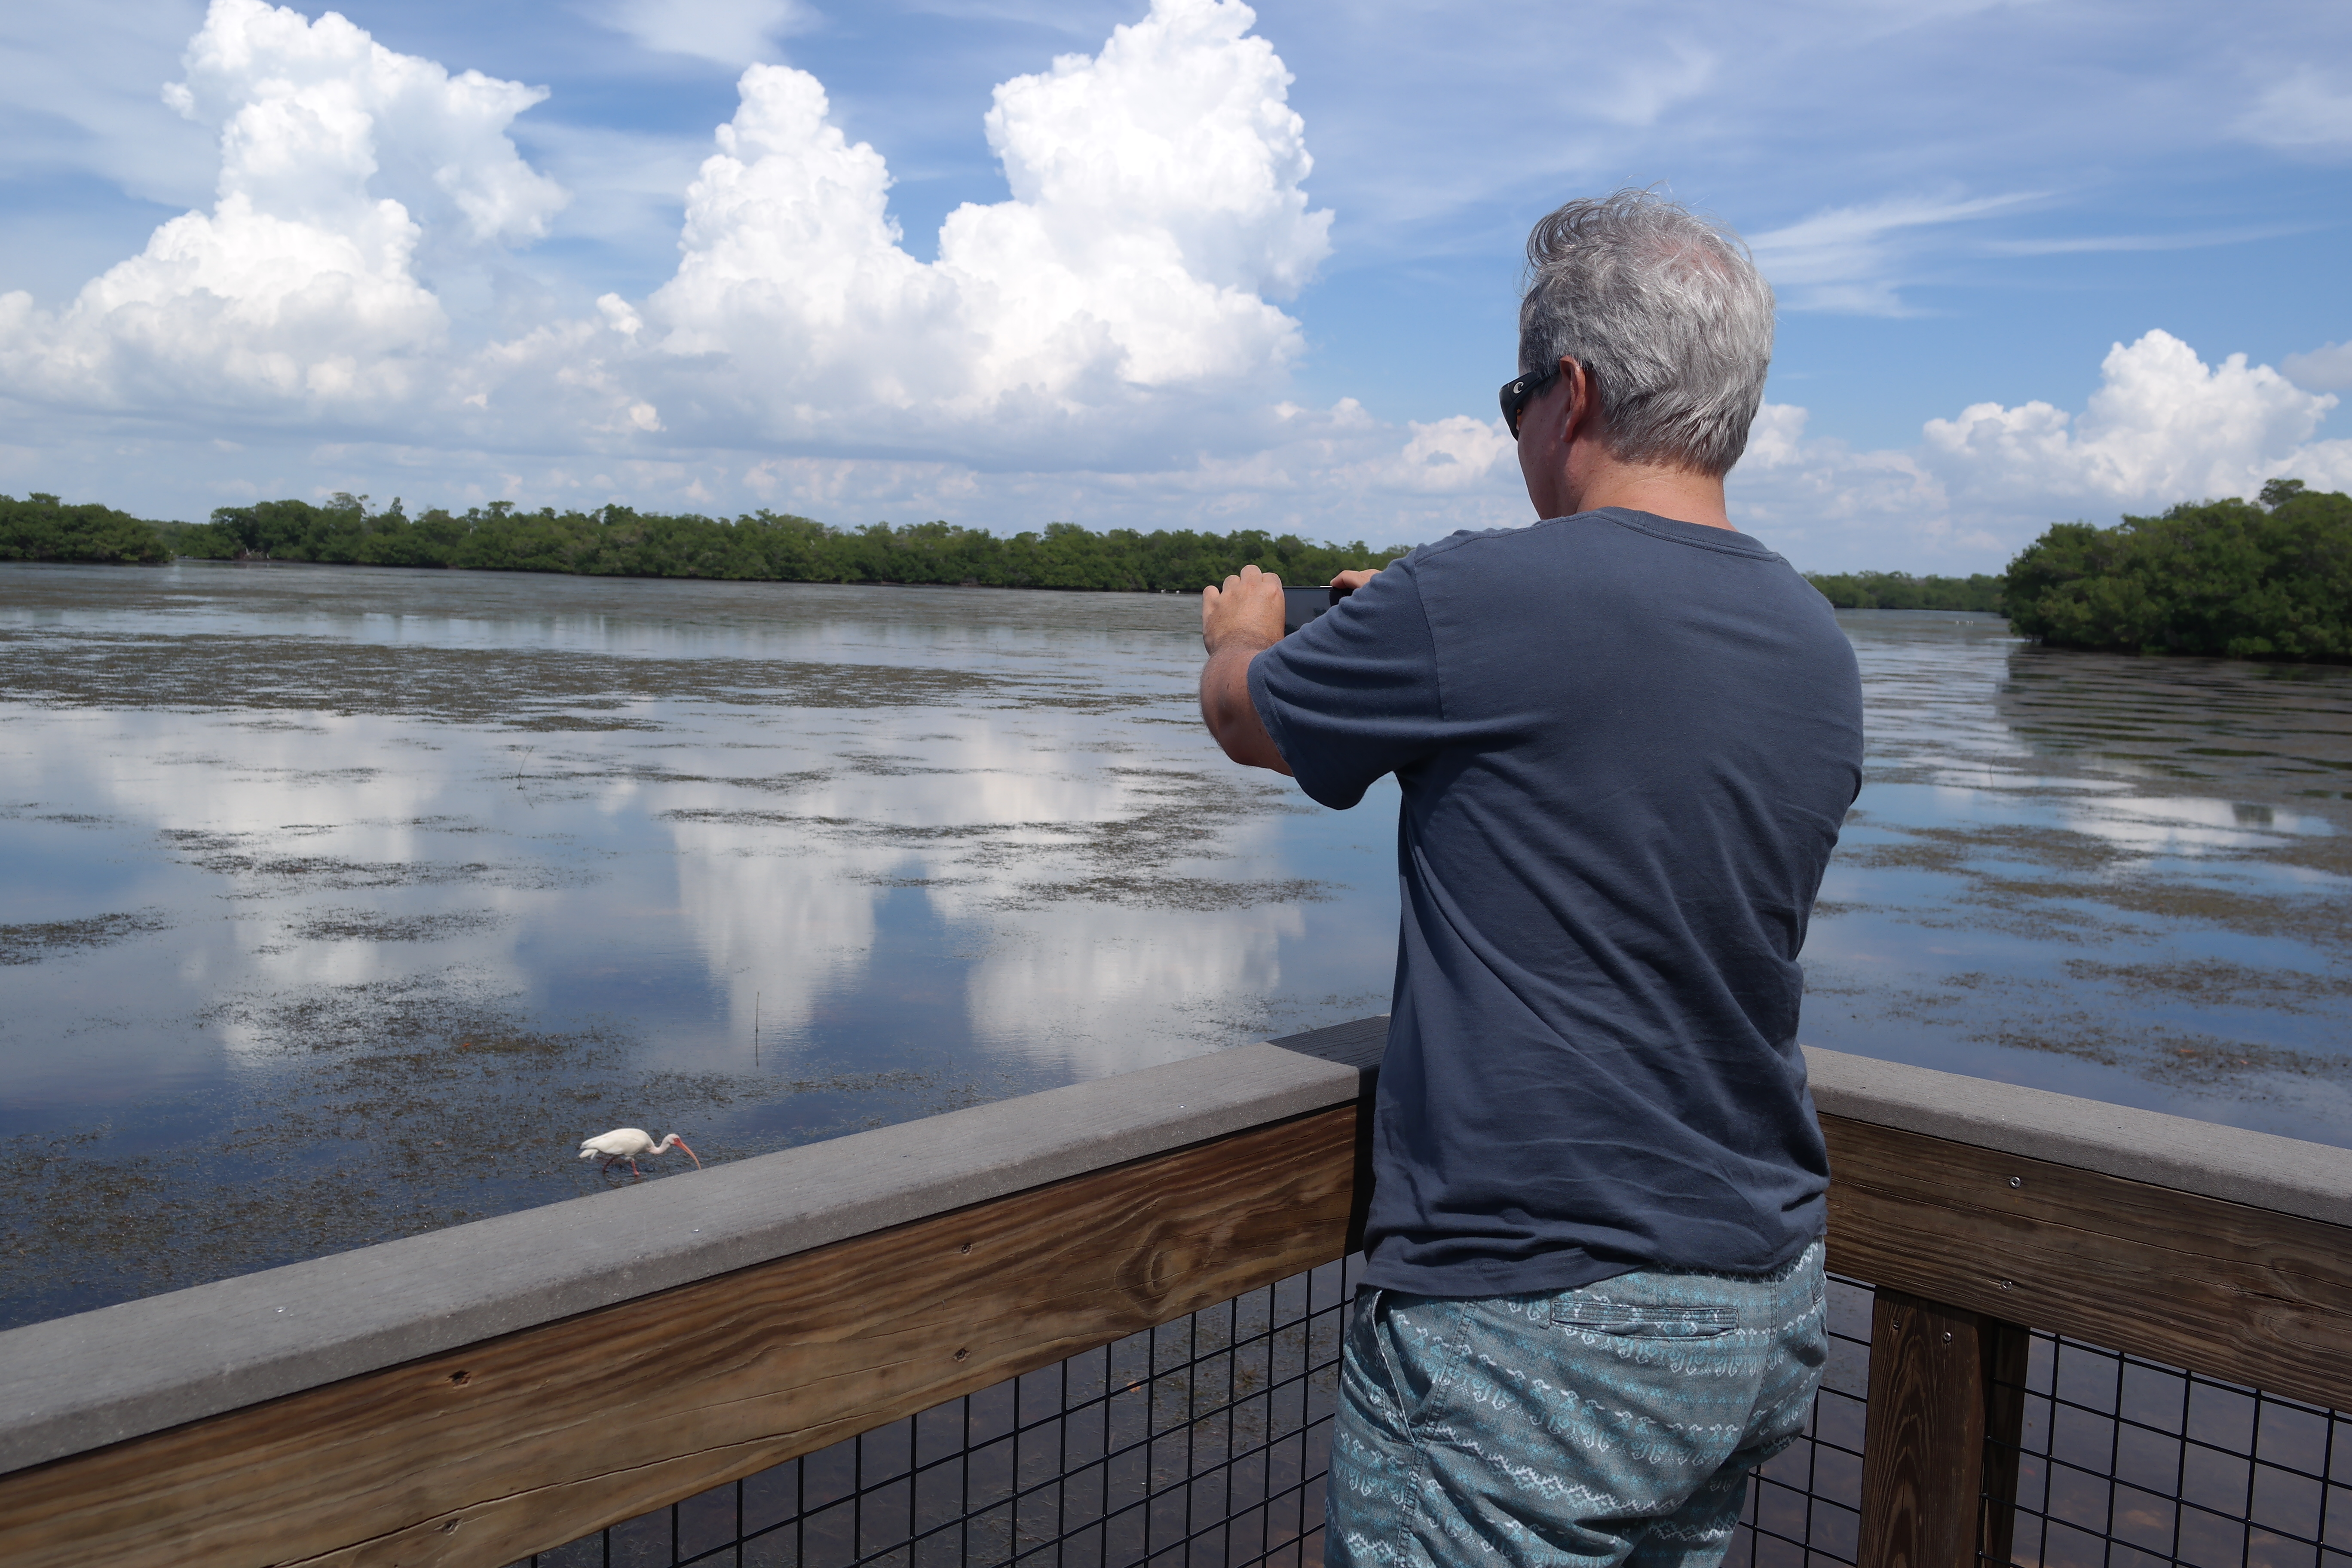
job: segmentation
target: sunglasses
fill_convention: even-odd
[[[1557,362],[1549,371],[1540,374],[1529,373],[1504,384],[1499,391],[1499,400],[1502,415],[1512,439],[1517,439],[1522,414],[1528,404],[1543,395],[1562,373]]]

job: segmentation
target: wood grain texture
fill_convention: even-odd
[[[1872,1283],[2337,1408],[2352,1408],[2352,1228],[1827,1115],[1822,1118],[1834,1171],[1830,1195],[1830,1267]]]
[[[0,1563],[201,1568],[298,1563],[352,1568],[491,1568],[1339,1257],[1348,1234],[1359,1109],[1349,1105],[877,1233],[0,1478]]]
[[[1874,1297],[1857,1561],[1875,1568],[1973,1568],[1977,1557],[1986,1428],[1985,1367],[1979,1316],[1882,1288]]]

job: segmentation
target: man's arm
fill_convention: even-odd
[[[1255,656],[1283,638],[1284,600],[1280,580],[1251,564],[1220,586],[1204,587],[1202,605],[1203,643],[1210,654],[1201,679],[1201,701],[1204,722],[1228,757],[1240,764],[1267,768],[1287,775],[1292,772],[1265,729],[1248,691],[1248,668]]]

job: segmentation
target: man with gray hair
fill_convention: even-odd
[[[1402,932],[1388,1049],[1379,1085],[1365,1275],[1343,1351],[1324,1555],[1328,1564],[1716,1564],[1731,1541],[1750,1471],[1803,1430],[1824,1357],[1822,1253],[1828,1164],[1796,1038],[1802,976],[1797,960],[1822,877],[1862,774],[1858,669],[1825,600],[1780,557],[1729,522],[1722,478],[1741,455],[1769,364],[1774,299],[1738,237],[1650,192],[1565,205],[1533,229],[1516,377],[1501,402],[1538,519],[1531,526],[1454,534],[1374,574],[1342,574],[1353,595],[1286,640],[1279,582],[1252,568],[1203,593],[1203,716],[1232,759],[1292,774],[1313,799],[1344,810],[1385,773],[1399,780]]]

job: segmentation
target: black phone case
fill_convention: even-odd
[[[1285,636],[1290,635],[1325,613],[1353,591],[1336,587],[1318,586],[1310,588],[1285,587]]]

